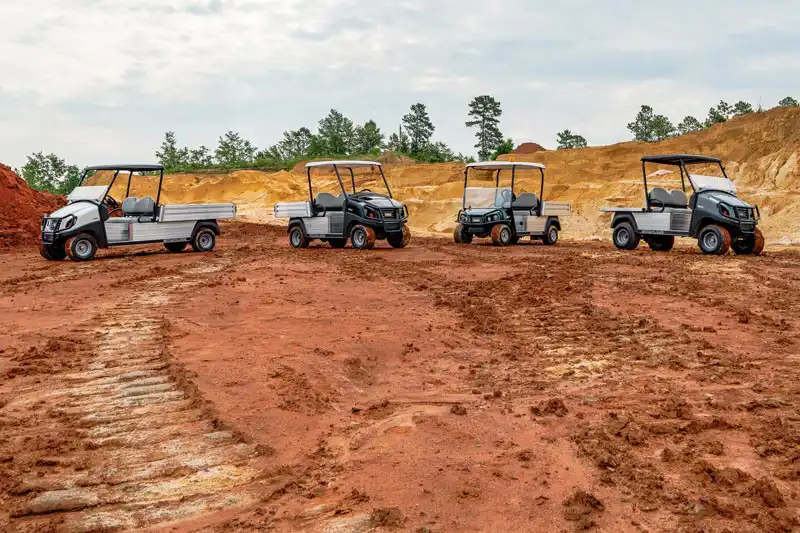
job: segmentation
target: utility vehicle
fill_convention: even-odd
[[[411,233],[406,223],[408,219],[408,210],[405,205],[393,199],[391,191],[380,163],[373,161],[343,161],[309,162],[306,166],[308,182],[309,201],[297,202],[279,202],[274,205],[275,218],[289,218],[288,232],[290,245],[295,248],[306,248],[312,240],[318,239],[336,248],[346,247],[348,237],[354,249],[372,249],[378,239],[386,239],[393,248],[403,248],[409,244]],[[336,189],[342,192],[337,195],[319,191],[315,198],[312,186],[312,173],[313,169],[332,169],[338,183]],[[381,178],[373,180],[378,184],[382,182],[387,194],[380,194],[360,186],[364,184],[363,175],[356,176],[355,170],[360,168],[377,169]],[[348,172],[351,191],[346,190],[347,177],[342,178],[343,169]]]
[[[701,155],[676,154],[645,156],[641,158],[644,188],[644,208],[601,208],[601,212],[612,212],[613,242],[618,249],[634,250],[643,238],[653,251],[670,251],[673,247],[676,236],[697,238],[699,248],[705,254],[724,255],[732,248],[736,254],[749,254],[760,255],[764,247],[764,238],[757,226],[760,216],[758,205],[752,206],[737,197],[735,187],[729,178],[720,159]],[[669,191],[662,188],[648,188],[648,178],[656,174],[670,174],[670,171],[662,170],[647,176],[647,163],[679,167],[682,188]],[[711,176],[689,173],[688,166],[701,165],[718,167],[722,176]],[[686,194],[686,180],[694,192],[688,200]]]
[[[98,249],[118,246],[163,243],[169,252],[181,252],[189,243],[195,251],[207,252],[213,249],[220,231],[217,219],[234,219],[237,207],[232,203],[202,204],[160,205],[161,192],[164,176],[164,167],[160,165],[108,165],[85,168],[78,186],[67,197],[67,205],[42,219],[40,252],[47,260],[61,260],[68,256],[72,261],[88,261],[94,257]],[[142,180],[158,175],[156,198],[146,196],[139,198],[130,195],[132,180],[136,177]],[[127,175],[127,184],[121,203],[110,194],[119,177]]]
[[[468,164],[465,169],[463,202],[457,216],[457,225],[454,231],[454,241],[459,244],[470,244],[474,237],[485,238],[490,236],[495,246],[504,246],[518,243],[521,237],[530,236],[531,240],[541,239],[544,244],[551,245],[556,244],[561,226],[559,217],[571,214],[571,206],[570,202],[544,202],[543,198],[545,166],[537,163],[504,161],[488,161]],[[540,198],[534,193],[522,192],[517,197],[514,190],[518,170],[538,170],[541,176]],[[494,187],[468,187],[468,181],[471,170],[495,171]],[[511,187],[500,187],[500,175],[503,170],[510,171],[511,179]]]

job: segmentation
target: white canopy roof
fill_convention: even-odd
[[[381,163],[374,161],[363,161],[341,160],[337,160],[333,161],[324,161],[310,162],[306,164],[306,168],[312,168],[330,166],[338,166],[346,168],[355,168],[364,167],[381,166]]]
[[[541,164],[530,162],[495,161],[487,161],[483,162],[471,163],[467,165],[467,168],[471,168],[485,170],[496,170],[509,169],[513,167],[545,169],[545,166]]]

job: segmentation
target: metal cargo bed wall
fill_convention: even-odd
[[[544,201],[542,211],[543,216],[567,216],[571,214],[571,204],[568,202],[556,202]]]
[[[209,220],[230,219],[235,218],[236,212],[236,208],[235,204],[229,203],[223,203],[219,204],[178,204],[161,206],[159,212],[159,222],[175,222],[190,221]]]
[[[274,204],[274,216],[277,218],[303,218],[311,216],[311,208],[309,202],[281,202]]]

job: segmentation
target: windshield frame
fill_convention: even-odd
[[[354,167],[338,163],[333,163],[330,165],[333,169],[345,198],[359,194],[356,190]],[[353,192],[348,194],[340,172],[338,167],[346,168],[350,174],[350,181]],[[389,198],[393,199],[392,193],[382,166],[379,162],[375,162],[374,166],[378,168],[380,174]],[[314,203],[314,197],[312,183],[312,168],[318,168],[316,167],[307,167],[307,175],[310,201]],[[367,165],[359,165],[363,166]]]
[[[462,208],[467,210],[466,201],[466,195],[468,187],[469,173],[471,168],[475,169],[475,167],[470,167],[469,165],[465,167],[464,176],[464,191],[462,197]],[[512,195],[512,202],[515,195],[515,182],[517,165],[511,165],[511,184],[510,188]],[[541,175],[540,198],[543,201],[543,193],[545,176],[544,175],[544,169],[540,167],[537,167]],[[494,190],[500,189],[499,182],[502,169],[496,169]],[[534,170],[528,167],[520,167],[529,170]],[[479,167],[478,170],[482,170]]]
[[[125,198],[128,198],[130,194],[131,184],[134,172],[159,172],[159,179],[157,193],[154,208],[154,213],[156,213],[160,204],[160,198],[163,186],[164,168],[155,165],[142,167],[128,166],[120,166],[118,169],[112,166],[104,167],[89,167],[85,168],[78,184],[73,191],[79,188],[84,187],[83,183],[87,180],[90,172],[101,170],[115,170],[110,182],[107,186],[105,193],[99,201],[99,203],[103,203],[109,194],[121,172],[128,172],[128,179]],[[142,176],[145,174],[139,174],[136,176]]]

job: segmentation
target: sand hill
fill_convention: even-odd
[[[515,154],[501,158],[544,163],[548,167],[544,199],[572,201],[574,215],[564,222],[564,238],[608,237],[610,216],[599,213],[599,206],[638,206],[642,204],[641,165],[639,159],[644,154],[673,153],[699,153],[721,157],[743,198],[760,206],[763,219],[763,228],[769,243],[800,243],[800,108],[782,108],[735,119],[707,130],[653,144],[630,142],[607,146],[570,150],[547,150]],[[305,200],[308,192],[301,164],[291,172],[234,171],[227,174],[175,174],[166,179],[163,200],[167,202],[231,201],[237,203],[242,218],[273,223],[272,206],[275,201]],[[455,216],[460,206],[463,183],[463,164],[421,164],[390,160],[385,168],[394,195],[409,205],[412,229],[418,233],[447,233],[453,230]],[[520,173],[520,190],[540,191],[534,173],[527,177]],[[668,188],[679,188],[679,175],[671,174],[652,180]],[[319,190],[330,190],[335,185],[330,175],[314,182]]]

